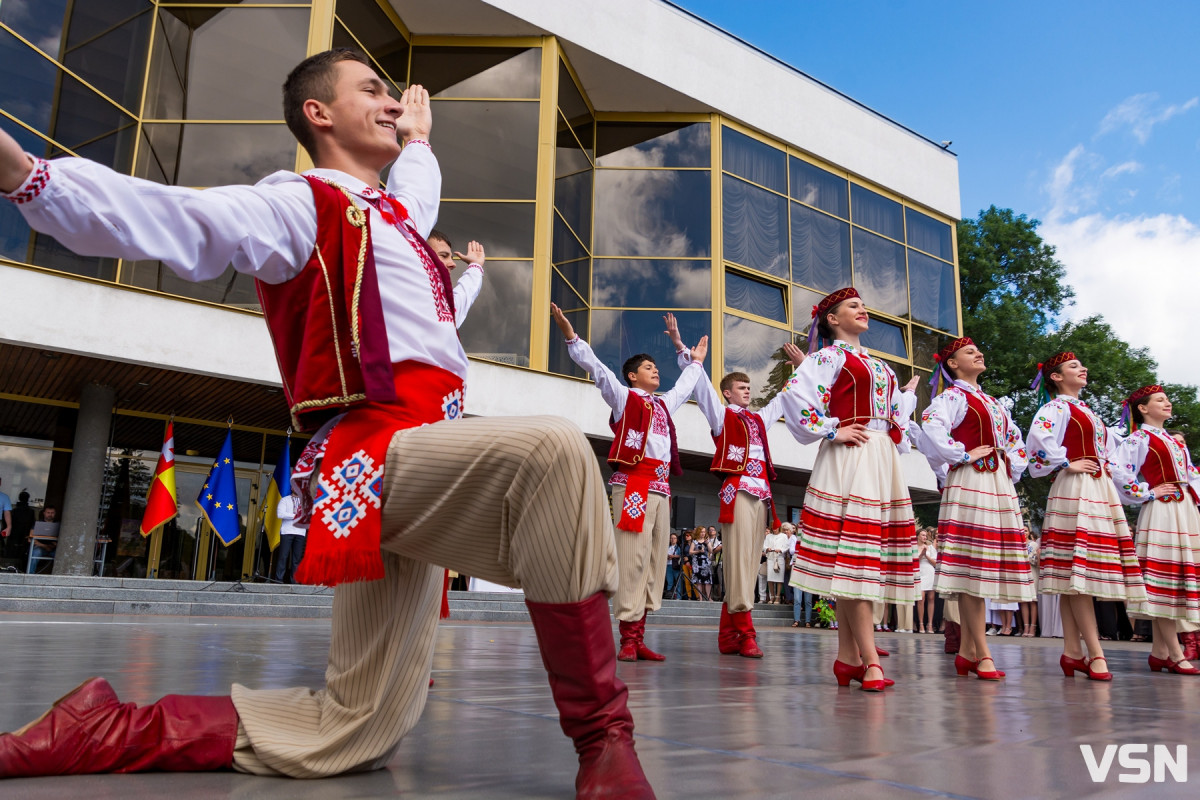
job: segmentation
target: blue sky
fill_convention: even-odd
[[[959,162],[963,216],[994,204],[1043,220],[1042,235],[1057,248],[1079,297],[1069,316],[1103,313],[1122,336],[1135,345],[1148,346],[1159,361],[1161,379],[1200,384],[1200,360],[1186,342],[1195,335],[1188,325],[1200,302],[1200,158],[1200,2],[899,2],[767,0],[677,0],[679,5],[933,140],[950,140]]]

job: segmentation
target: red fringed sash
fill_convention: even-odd
[[[367,403],[350,409],[321,442],[309,443],[291,478],[298,495],[312,501],[304,503],[304,517],[310,521],[305,555],[294,576],[299,583],[334,586],[340,583],[383,578],[383,565],[380,553],[383,480],[387,450],[395,432],[439,421],[460,419],[463,409],[463,382],[457,375],[433,366],[410,361],[393,365],[397,394],[396,403]],[[314,467],[319,470],[315,486],[309,492]]]
[[[729,475],[725,480],[719,493],[720,507],[718,522],[723,523],[733,523],[735,516],[735,505],[736,497],[740,487],[740,475]],[[756,477],[764,476],[768,468],[766,462],[755,459],[748,459],[746,473]],[[776,512],[772,495],[761,499],[768,503],[771,517],[771,530],[777,530],[782,524]]]
[[[635,465],[622,465],[620,471],[627,477],[624,486],[625,492],[617,528],[633,532],[642,532],[647,509],[651,482],[666,482],[669,478],[669,466],[664,462],[651,459],[643,459]]]

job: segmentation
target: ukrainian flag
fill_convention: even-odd
[[[278,504],[283,497],[291,494],[290,477],[290,436],[285,442],[282,452],[279,457],[266,494],[263,507],[264,525],[270,550],[274,551],[280,543],[280,534],[282,522],[277,514]]]
[[[228,547],[240,538],[241,533],[232,445],[232,433],[230,429],[218,457],[214,463],[202,490],[195,502],[224,545]]]

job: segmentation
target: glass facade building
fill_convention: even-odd
[[[686,342],[710,335],[709,374],[742,370],[763,393],[783,361],[781,346],[806,335],[812,305],[828,290],[857,285],[873,314],[867,345],[885,356],[903,381],[915,373],[927,379],[939,341],[961,331],[953,216],[717,108],[657,112],[612,103],[613,89],[583,75],[570,39],[551,33],[488,36],[445,22],[430,32],[419,32],[431,14],[419,4],[373,0],[314,0],[310,2],[155,2],[151,0],[0,2],[0,125],[30,152],[47,157],[79,155],[153,182],[194,187],[254,182],[274,171],[311,166],[283,123],[279,88],[289,69],[307,55],[336,45],[361,49],[397,92],[412,82],[428,87],[434,104],[433,144],[444,174],[439,227],[461,251],[469,238],[481,241],[489,253],[483,290],[460,334],[474,360],[518,371],[507,380],[554,387],[587,378],[569,359],[547,311],[556,302],[605,363],[613,366],[662,337],[664,313],[675,313]],[[99,527],[119,544],[108,568],[114,573],[237,577],[255,572],[250,547],[214,548],[191,510],[154,544],[133,540],[115,519],[138,519],[139,485],[153,467],[166,418],[177,412],[175,434],[183,474],[202,474],[233,415],[248,541],[254,540],[257,503],[285,439],[287,419],[275,374],[249,383],[162,362],[133,366],[98,347],[59,352],[6,332],[0,363],[0,487],[14,498],[25,487],[35,503],[61,504],[81,381],[101,379],[118,386]],[[209,283],[187,284],[160,263],[79,256],[28,228],[13,205],[0,204],[0,271],[34,271],[47,278],[136,293],[179,309],[206,306],[253,318],[259,311],[252,279],[231,270]],[[673,361],[661,359],[664,388],[679,374]],[[196,336],[185,328],[146,334]],[[138,319],[113,319],[112,325],[138,326]]]

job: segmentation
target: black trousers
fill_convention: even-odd
[[[304,555],[306,544],[306,536],[290,535],[281,535],[280,544],[275,552],[275,564],[272,577],[277,583],[294,583],[294,572]]]

